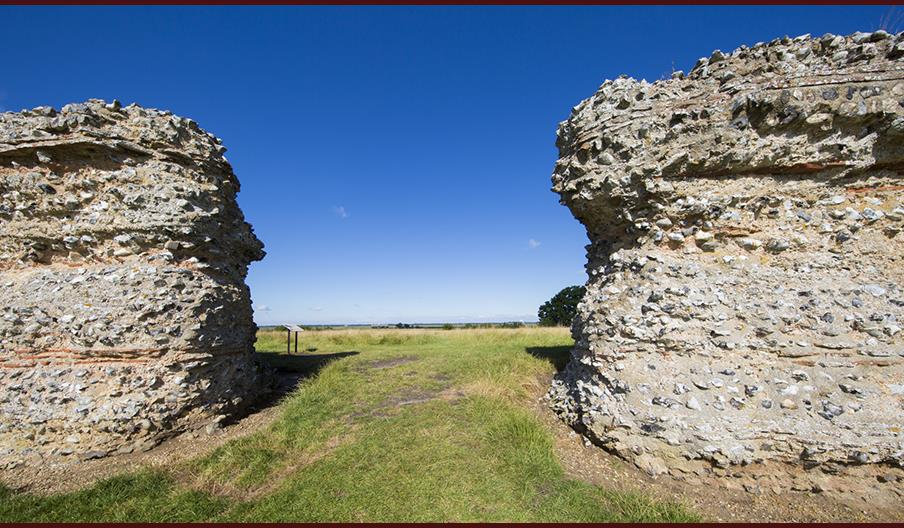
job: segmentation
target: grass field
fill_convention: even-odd
[[[280,403],[278,419],[253,434],[226,443],[209,454],[163,472],[146,470],[109,479],[77,492],[47,497],[18,494],[0,488],[0,521],[624,521],[694,521],[698,518],[678,505],[651,501],[641,496],[607,491],[566,477],[553,452],[553,435],[531,409],[531,401],[543,390],[556,362],[564,361],[571,341],[567,330],[556,328],[479,330],[350,330],[303,333],[304,356],[285,356],[285,333],[260,332],[257,347],[263,359],[281,369],[311,375]]]

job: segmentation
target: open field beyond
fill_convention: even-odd
[[[298,355],[286,355],[284,332],[260,332],[256,346],[261,358],[289,377],[301,377],[297,386],[276,404],[274,419],[245,435],[171,463],[126,472],[73,491],[45,495],[0,488],[0,521],[608,521],[693,521],[698,517],[680,505],[653,500],[637,494],[607,490],[569,478],[557,460],[552,430],[534,411],[536,398],[542,394],[556,366],[565,363],[572,340],[564,327],[479,330],[351,330],[303,333]]]

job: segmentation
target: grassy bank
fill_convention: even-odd
[[[279,368],[311,375],[280,406],[280,415],[273,423],[250,435],[230,442],[167,473],[146,471],[110,479],[78,492],[50,497],[37,497],[0,490],[0,520],[425,521],[688,521],[696,518],[677,505],[653,502],[641,496],[610,492],[567,478],[555,458],[552,435],[531,410],[530,401],[541,392],[557,361],[563,361],[571,341],[566,329],[529,328],[510,330],[352,330],[303,333],[298,356],[285,356],[285,333],[261,332],[257,346],[263,358]]]

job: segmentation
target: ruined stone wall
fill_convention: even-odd
[[[558,130],[559,159],[553,175],[553,189],[588,230],[587,291],[572,329],[576,343],[570,363],[550,391],[553,408],[596,443],[609,447],[655,475],[698,460],[719,467],[767,461],[840,468],[865,463],[904,465],[904,234],[904,35],[879,32],[839,36],[784,38],[702,58],[692,70],[652,84],[624,77],[604,83],[593,96],[579,104]]]
[[[196,123],[167,112],[94,100],[65,106],[60,113],[48,107],[0,115],[0,466],[33,456],[64,455],[95,457],[116,450],[127,451],[173,431],[205,424],[243,406],[258,380],[259,369],[252,361],[254,333],[249,291],[244,281],[248,264],[263,257],[262,245],[244,219],[235,199],[239,187],[219,139],[201,130]]]

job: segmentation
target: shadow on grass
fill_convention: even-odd
[[[255,353],[255,358],[262,363],[271,367],[281,374],[291,374],[303,378],[314,376],[324,367],[332,361],[341,358],[360,354],[356,351],[348,351],[325,354],[297,354],[291,355],[279,353]]]
[[[322,369],[331,362],[338,359],[359,354],[356,350],[325,354],[300,354],[292,355],[277,353],[255,352],[254,356],[256,361],[273,369],[275,373],[272,385],[258,397],[255,403],[251,405],[250,412],[255,412],[275,405],[296,389],[302,380],[313,377]],[[231,418],[230,422],[240,419],[244,414]]]
[[[562,371],[568,363],[572,346],[549,346],[545,347],[526,347],[526,352],[535,357],[549,361],[555,368],[557,372]]]

